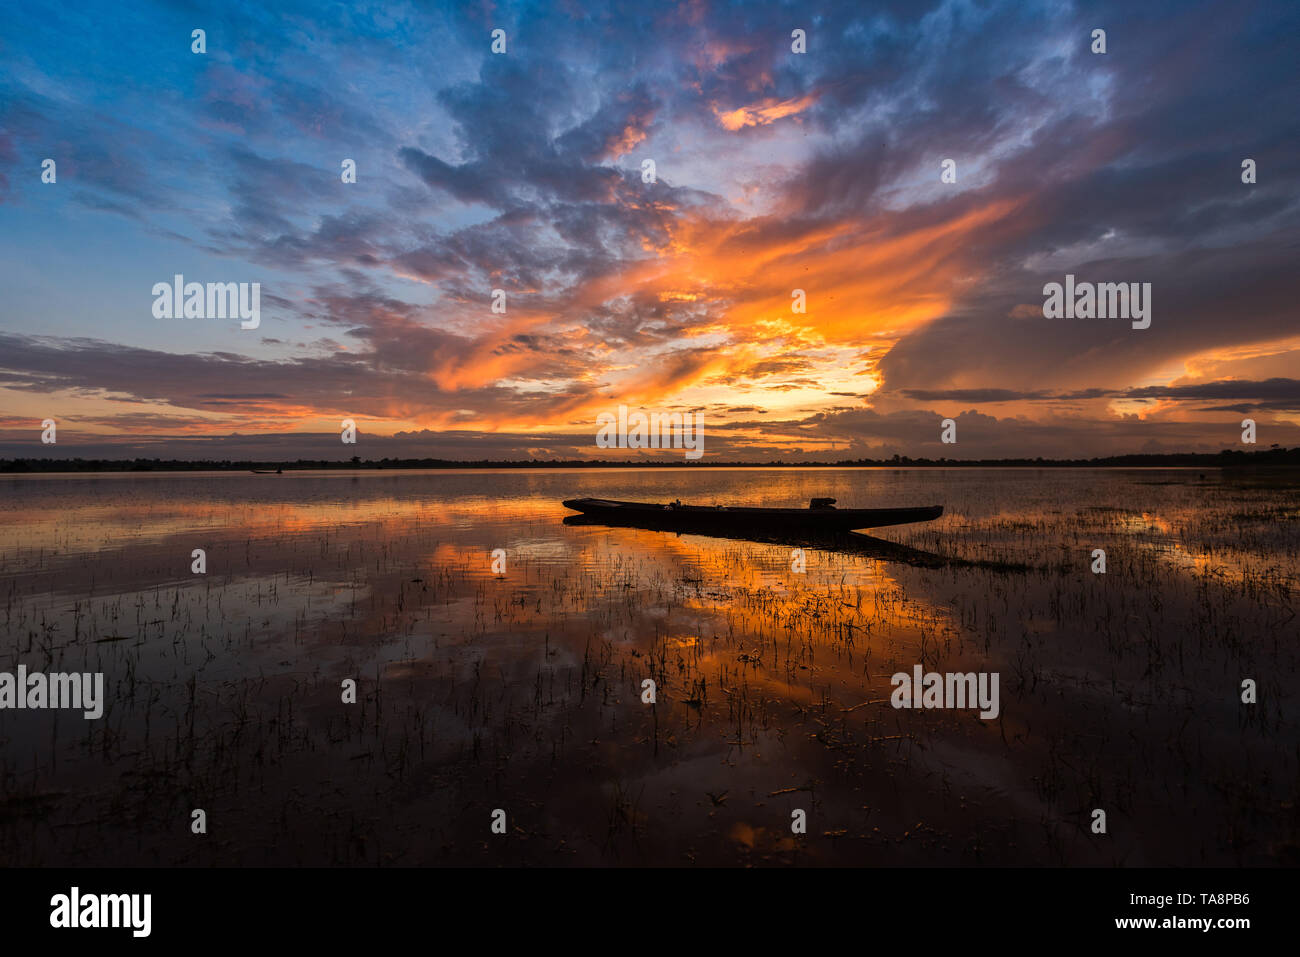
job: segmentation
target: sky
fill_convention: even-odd
[[[1258,448],[1300,445],[1300,190],[1300,5],[1293,3],[906,2],[345,4],[213,2],[5,6],[0,16],[0,457],[607,459],[619,456],[596,446],[597,416],[628,409],[699,413],[707,460],[803,461],[872,457],[1069,457],[1242,448],[1242,419],[1256,421]],[[179,274],[188,282],[259,283],[261,321],[156,317],[154,287]],[[1044,318],[1044,286],[1075,282],[1150,284],[1150,327],[1120,319]],[[357,423],[357,446],[340,444],[342,419]],[[42,443],[44,420],[57,422],[57,444]]]

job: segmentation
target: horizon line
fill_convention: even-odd
[[[356,455],[346,460],[301,458],[290,460],[231,459],[91,458],[0,458],[0,474],[156,471],[236,471],[273,468],[291,471],[350,469],[362,470],[473,469],[490,468],[513,469],[733,468],[855,468],[942,467],[953,468],[1006,467],[1181,467],[1300,466],[1300,447],[1246,451],[1227,449],[1214,453],[1134,453],[1086,458],[1058,459],[1014,457],[974,459],[914,458],[898,455],[883,459],[864,458],[835,460],[767,461],[730,460],[707,462],[664,457],[631,461],[604,460],[486,459],[393,458],[363,459]]]

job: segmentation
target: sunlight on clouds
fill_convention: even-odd
[[[712,109],[720,125],[725,129],[733,132],[749,126],[769,125],[782,118],[800,113],[816,102],[816,94],[810,94],[806,96],[782,101],[769,99],[756,104],[727,111],[720,108],[715,104]]]

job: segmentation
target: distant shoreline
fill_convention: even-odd
[[[669,458],[628,461],[583,460],[506,460],[380,459],[265,461],[126,459],[0,459],[0,474],[225,471],[235,473],[257,470],[310,471],[333,470],[597,469],[678,468],[686,469],[749,468],[966,468],[1193,467],[1218,468],[1267,467],[1300,467],[1300,448],[1253,451],[1226,450],[1216,453],[1136,454],[1080,459],[1007,458],[970,460],[913,458],[897,456],[887,459],[788,462],[696,461]]]

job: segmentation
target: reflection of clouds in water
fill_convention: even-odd
[[[1008,861],[1039,860],[1033,840],[1000,841],[1008,797],[1026,818],[1060,819],[1062,794],[1138,780],[1136,848],[1155,861],[1218,851],[1188,838],[1189,821],[1156,807],[1168,787],[1197,789],[1240,757],[1277,764],[1276,738],[1253,738],[1220,686],[1225,672],[1291,676],[1293,664],[1256,639],[1277,616],[1272,594],[1246,594],[1213,568],[1234,562],[1243,574],[1271,563],[1276,581],[1296,581],[1294,524],[1240,521],[1243,513],[1267,515],[1278,491],[1210,486],[1180,473],[1087,472],[926,471],[383,474],[347,477],[174,476],[8,483],[0,551],[0,576],[12,597],[6,633],[58,651],[62,669],[101,664],[122,752],[91,766],[71,743],[59,761],[110,791],[137,751],[173,747],[176,721],[190,708],[187,678],[194,676],[199,725],[233,757],[241,747],[295,747],[295,774],[325,776],[346,809],[390,793],[399,759],[455,777],[458,800],[480,799],[503,780],[576,833],[609,811],[582,803],[614,780],[645,789],[636,820],[655,830],[655,847],[706,834],[776,855],[770,793],[820,780],[818,829],[832,817],[848,844],[816,851],[835,861],[864,860],[853,815],[868,805],[875,851],[909,861],[960,860],[961,847],[902,850],[896,841],[922,818],[954,835],[977,832]],[[560,499],[586,492],[637,500],[711,500],[788,506],[823,493],[855,507],[941,502],[952,507],[938,523],[887,530],[874,550],[807,549],[807,574],[792,573],[788,545],[624,528],[564,525]],[[890,675],[923,663],[928,671],[1000,671],[1003,712],[995,723],[939,711],[901,712],[889,707]],[[337,708],[339,680],[356,676],[367,723]],[[284,781],[267,782],[258,810],[276,821]],[[882,547],[890,543],[961,561],[931,566]],[[1166,731],[1197,747],[1194,769],[1163,744]],[[1092,545],[1108,548],[1110,575],[1086,573]],[[653,713],[640,704],[640,680],[652,675],[660,687]],[[189,550],[207,548],[209,575],[189,575]],[[1122,574],[1124,551],[1147,556],[1140,575]],[[1228,648],[1217,628],[1226,620],[1247,637]],[[492,574],[491,549],[507,549],[506,575]],[[553,803],[530,775],[541,775],[568,804]],[[1274,721],[1290,723],[1271,694]],[[152,740],[140,738],[151,706]],[[1202,806],[1228,812],[1221,795]],[[1097,862],[1076,847],[1069,861]],[[716,806],[702,791],[731,795]]]

